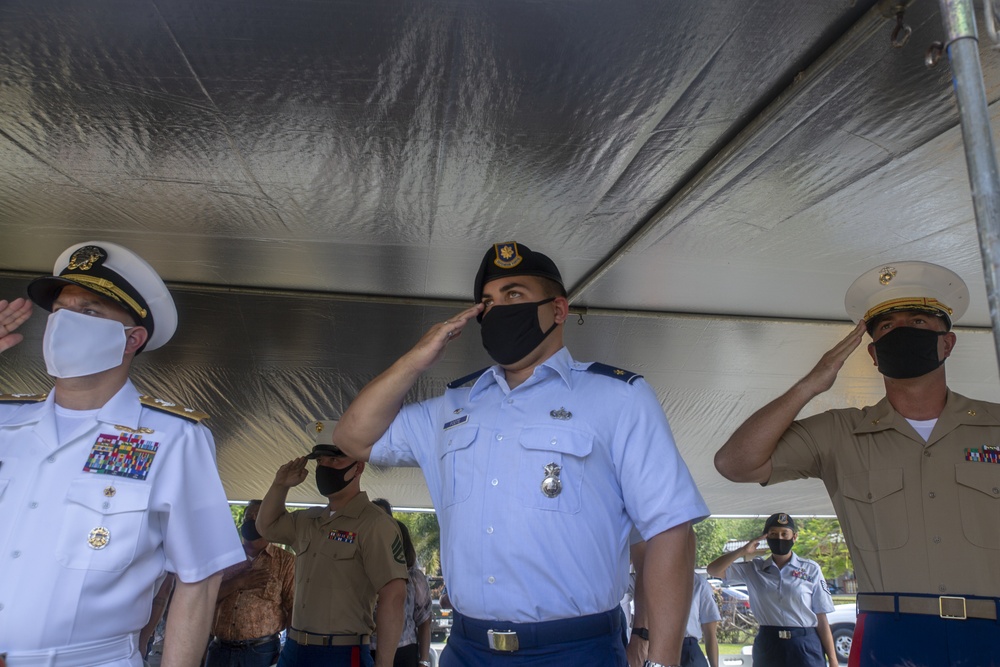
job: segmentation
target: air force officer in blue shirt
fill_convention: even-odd
[[[563,327],[570,310],[559,271],[549,258],[515,242],[497,243],[486,252],[474,285],[475,305],[432,328],[409,351],[363,389],[341,418],[333,440],[353,457],[382,464],[422,467],[441,526],[442,564],[456,615],[452,633],[442,658],[443,667],[479,665],[625,666],[619,606],[628,581],[628,536],[633,522],[647,542],[645,595],[648,602],[649,662],[652,667],[678,665],[692,587],[694,540],[691,525],[709,513],[678,451],[657,396],[640,376],[605,365],[574,360],[563,344]],[[403,407],[405,395],[473,319],[480,321],[483,346],[497,364],[451,383],[442,396]]]

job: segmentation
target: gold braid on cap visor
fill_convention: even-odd
[[[125,304],[143,319],[147,318],[147,310],[143,308],[131,297],[109,280],[104,279],[84,274],[63,274],[58,277],[74,281],[109,297],[117,301]]]
[[[949,316],[953,313],[952,309],[934,298],[916,297],[906,297],[883,302],[873,307],[866,312],[863,319],[868,322],[871,318],[887,312],[901,310],[932,310],[941,312]]]

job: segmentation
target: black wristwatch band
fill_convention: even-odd
[[[639,637],[644,640],[649,641],[649,632],[647,628],[643,627],[636,627],[632,629],[632,634]]]

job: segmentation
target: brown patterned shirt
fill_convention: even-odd
[[[237,577],[248,577],[252,571],[264,571],[268,574],[266,584],[262,586],[248,582],[237,587],[234,591],[218,600],[212,631],[213,635],[224,641],[236,641],[256,638],[278,633],[289,625],[292,613],[294,590],[294,555],[270,543],[256,558],[226,569],[223,575],[223,586]]]

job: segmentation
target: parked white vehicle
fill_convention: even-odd
[[[835,648],[839,661],[846,665],[848,661],[856,622],[857,612],[856,603],[836,604],[834,611],[828,614],[827,618],[831,628]]]

